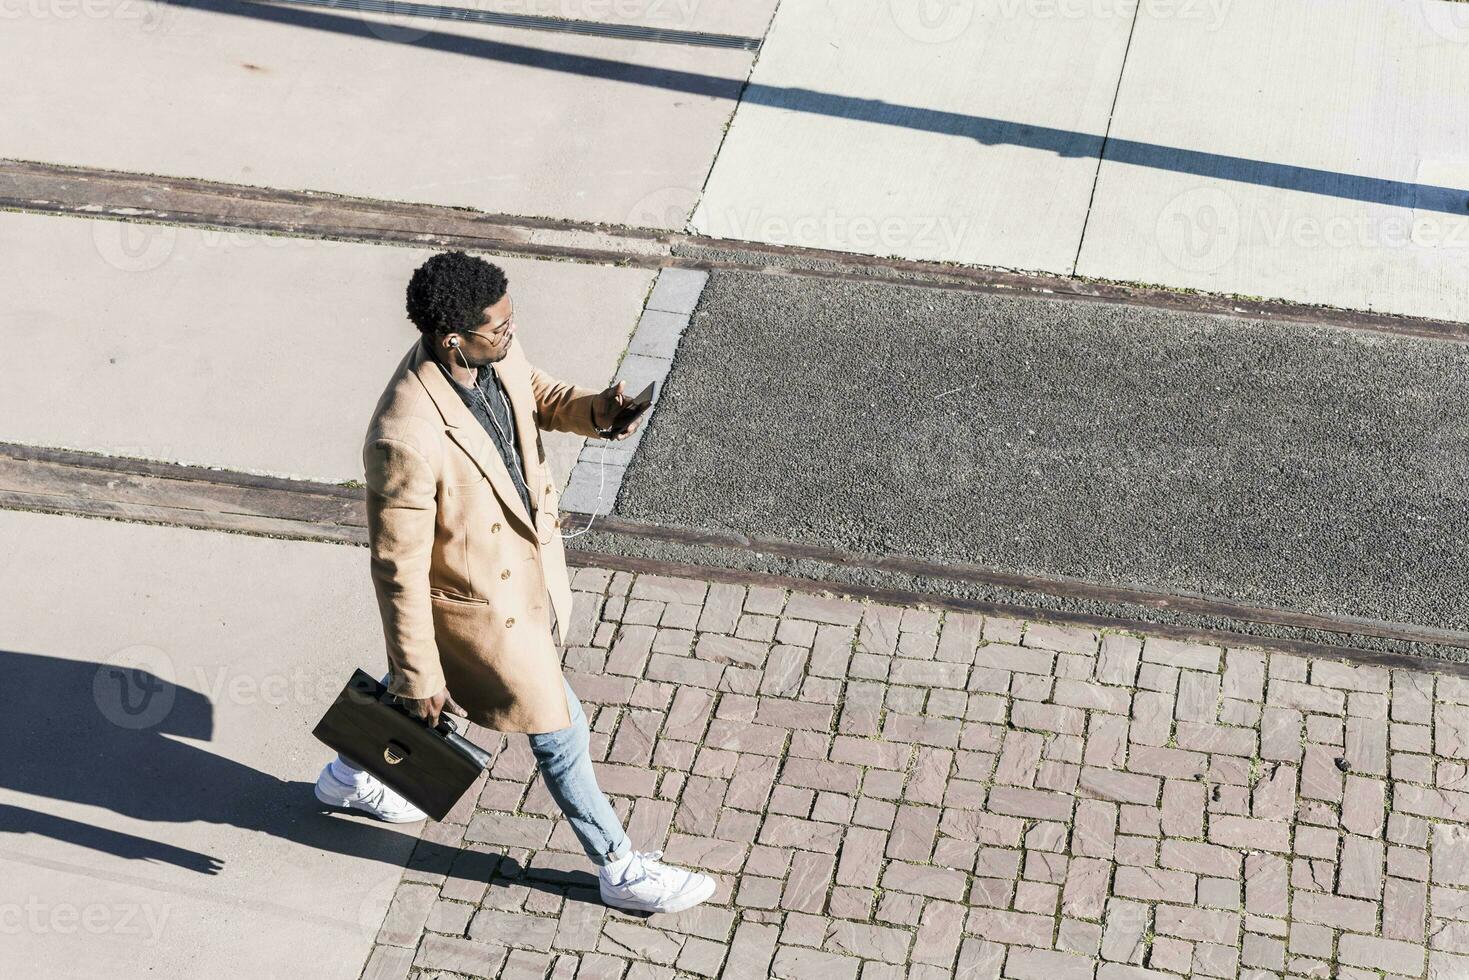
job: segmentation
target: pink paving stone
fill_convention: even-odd
[[[1080,919],[1096,919],[1101,917],[1107,895],[1111,864],[1107,860],[1092,858],[1074,858],[1069,864],[1062,896],[1062,910],[1064,914]]]
[[[1175,716],[1179,721],[1210,722],[1216,720],[1221,678],[1216,674],[1187,670],[1181,673],[1176,697]]]
[[[1057,921],[1049,915],[981,908],[975,908],[970,913],[965,931],[998,943],[1049,948]]]
[[[1350,774],[1346,779],[1342,810],[1342,825],[1348,831],[1370,837],[1375,837],[1381,834],[1385,817],[1385,784],[1382,780],[1366,778]]]
[[[1375,932],[1377,916],[1377,905],[1371,902],[1307,891],[1296,890],[1293,896],[1291,906],[1291,915],[1296,920],[1307,923],[1342,928],[1364,933]]]
[[[802,619],[842,626],[856,626],[861,621],[863,613],[863,604],[851,600],[820,596],[798,592],[791,595],[782,614],[787,618]]]
[[[1231,649],[1226,652],[1226,662],[1221,693],[1224,697],[1257,702],[1262,700],[1264,695],[1265,657],[1260,652],[1242,649]]]
[[[990,845],[1014,847],[1018,846],[1025,822],[1010,816],[969,809],[950,809],[945,809],[939,828],[943,833],[956,838]]]
[[[1252,915],[1283,917],[1288,914],[1288,899],[1289,889],[1286,859],[1271,855],[1255,853],[1245,857],[1245,909]]]
[[[843,793],[855,793],[860,785],[862,773],[859,767],[840,763],[796,758],[788,758],[779,777],[780,782],[792,786]]]
[[[780,946],[777,950],[769,976],[788,978],[821,977],[825,980],[856,980],[862,961],[856,958],[818,951],[795,946]]]
[[[1427,847],[1429,835],[1429,823],[1423,819],[1394,811],[1389,816],[1387,828],[1387,838],[1394,843],[1414,847]]]
[[[872,960],[902,963],[907,957],[910,935],[903,930],[864,923],[838,921],[826,923],[823,946],[829,951],[848,954]]]
[[[886,853],[888,857],[921,862],[928,861],[932,853],[940,812],[934,807],[905,805],[900,807],[890,836]]]
[[[1296,709],[1267,706],[1263,709],[1261,721],[1260,754],[1264,759],[1278,761],[1299,762],[1302,757],[1301,729],[1303,722],[1302,713]]]
[[[1317,660],[1312,662],[1310,680],[1313,685],[1338,688],[1345,690],[1385,693],[1389,690],[1390,676],[1387,669],[1369,665],[1356,666],[1337,661]]]
[[[1419,944],[1346,933],[1340,937],[1338,948],[1338,958],[1341,963],[1408,976],[1419,976],[1424,970],[1425,950]]]
[[[1170,837],[1201,838],[1204,832],[1205,787],[1201,783],[1190,780],[1168,779],[1163,786],[1161,828],[1163,833]]]
[[[1099,634],[1093,630],[1032,621],[1026,629],[1023,642],[1027,646],[1063,652],[1081,654],[1092,654],[1098,650]]]
[[[1301,772],[1301,783],[1300,794],[1303,798],[1337,802],[1342,799],[1343,785],[1343,774],[1335,760],[1340,757],[1337,750],[1330,746],[1312,744],[1306,747]]]
[[[1281,852],[1288,852],[1290,848],[1290,827],[1288,823],[1225,815],[1216,815],[1210,819],[1209,842],[1229,847],[1247,848]]]
[[[1044,735],[1011,729],[1005,733],[1003,746],[993,774],[994,783],[1032,787],[1045,744]]]
[[[1051,733],[1062,733],[1080,736],[1085,730],[1085,713],[1079,709],[1054,705],[1046,705],[1025,701],[1015,701],[1011,708],[1011,724],[1016,727]]]
[[[1160,846],[1158,864],[1165,867],[1218,877],[1238,878],[1241,874],[1242,853],[1236,850],[1212,844],[1178,840],[1164,840]]]
[[[1269,682],[1267,690],[1267,703],[1273,706],[1286,707],[1307,712],[1341,716],[1345,709],[1345,695],[1340,691],[1327,688],[1319,688],[1303,683],[1273,678]]]
[[[1469,886],[1469,828],[1440,824],[1433,828],[1432,847],[1432,879],[1435,885]]]
[[[833,855],[812,853],[808,851],[796,851],[792,857],[791,868],[781,900],[781,907],[790,910],[815,914],[821,913],[825,906],[826,895],[834,869],[835,861]]]
[[[1342,895],[1377,900],[1382,896],[1384,846],[1382,842],[1354,835],[1349,835],[1343,840],[1337,892]]]
[[[1238,913],[1167,905],[1159,905],[1155,911],[1155,928],[1159,934],[1206,942],[1232,944],[1237,942],[1240,926],[1240,917]]]
[[[1269,820],[1290,820],[1294,814],[1296,799],[1297,769],[1293,766],[1280,764],[1271,765],[1256,784],[1251,794],[1251,815],[1257,818]]]
[[[1117,820],[1117,806],[1109,802],[1097,800],[1080,800],[1077,804],[1071,840],[1071,852],[1077,856],[1111,858],[1113,854]]]
[[[1382,935],[1386,938],[1418,943],[1423,942],[1425,919],[1427,908],[1427,883],[1390,877],[1386,881],[1383,900]],[[1442,914],[1436,903],[1435,908],[1436,913]]]
[[[1072,798],[1066,794],[1013,787],[997,786],[991,789],[988,798],[988,808],[997,813],[1014,816],[1054,820],[1068,820],[1071,814]]]
[[[891,890],[953,901],[962,900],[966,890],[966,875],[962,872],[899,861],[890,861],[881,878],[882,888]]]
[[[1121,768],[1126,765],[1128,756],[1128,735],[1130,723],[1126,717],[1093,712],[1089,721],[1089,734],[1084,743],[1083,760],[1086,765],[1103,768]]]
[[[851,681],[847,687],[838,729],[845,734],[870,736],[878,734],[885,688],[883,684]]]
[[[968,980],[998,980],[1006,951],[1005,946],[966,936],[961,947],[957,965],[957,975]]]
[[[1387,757],[1388,729],[1386,719],[1348,718],[1346,728],[1346,742],[1344,754],[1354,771],[1375,775],[1387,775]]]
[[[840,860],[837,872],[837,883],[847,886],[874,887],[877,882],[888,835],[883,831],[864,828],[848,829],[841,847]]]
[[[1163,746],[1169,739],[1172,727],[1173,699],[1172,695],[1156,692],[1138,691],[1133,698],[1130,733],[1132,743],[1153,746]]]
[[[1105,684],[1132,686],[1135,682],[1143,643],[1139,638],[1117,634],[1108,634],[1102,639],[1094,673],[1097,680]]]
[[[1438,754],[1455,759],[1469,759],[1469,706],[1441,704],[1435,705],[1434,716],[1434,739]]]
[[[1157,637],[1148,637],[1145,641],[1142,657],[1144,661],[1170,666],[1214,673],[1219,671],[1222,650],[1218,647],[1187,641],[1181,641]]]
[[[965,663],[971,663],[975,649],[982,634],[983,617],[978,614],[950,611],[945,614],[936,656],[940,660]]]
[[[1084,767],[1081,773],[1079,791],[1084,795],[1116,802],[1152,805],[1157,801],[1161,780],[1147,775]]]
[[[1057,680],[1053,690],[1052,699],[1055,703],[1083,709],[1089,709],[1127,716],[1130,710],[1131,696],[1129,690],[1083,680],[1063,678]]]
[[[1390,715],[1393,720],[1411,722],[1417,724],[1425,723],[1431,713],[1433,701],[1433,675],[1415,671],[1395,670],[1392,674],[1392,695],[1390,699]]]
[[[1089,957],[1048,950],[1017,948],[1010,953],[1005,966],[1005,976],[1021,980],[1092,980],[1095,968],[1094,961]]]
[[[1134,772],[1185,780],[1201,779],[1207,772],[1209,758],[1205,754],[1158,746],[1146,745],[1133,747],[1130,754],[1128,768]]]
[[[951,750],[920,746],[917,750],[917,756],[912,775],[905,790],[905,799],[910,802],[937,805],[943,802],[954,754]]]
[[[696,658],[721,664],[756,667],[764,664],[769,646],[767,642],[750,640],[716,634],[701,634],[693,652]]]
[[[1103,959],[1120,963],[1141,964],[1146,950],[1142,942],[1148,926],[1149,906],[1140,903],[1114,898],[1107,902],[1101,945],[1101,955]]]
[[[1002,909],[1007,909],[1012,906],[1016,883],[1012,880],[974,877],[967,901],[969,905]]]
[[[1190,873],[1159,868],[1119,867],[1114,878],[1113,891],[1118,896],[1149,902],[1169,902],[1183,904],[1193,904],[1196,898],[1196,876]]]
[[[895,684],[960,689],[964,687],[969,667],[968,664],[898,658],[892,662],[889,680]]]
[[[1256,755],[1257,734],[1251,729],[1179,721],[1175,727],[1175,742],[1182,749],[1250,758]]]
[[[882,732],[883,738],[891,741],[915,743],[942,748],[953,748],[959,743],[960,723],[951,719],[930,718],[894,713],[889,713],[886,717]]]
[[[819,823],[781,814],[768,814],[760,828],[759,843],[780,847],[795,847],[833,854],[837,852],[842,835],[842,829],[839,825]]]
[[[1387,858],[1387,874],[1416,881],[1425,881],[1429,878],[1430,867],[1429,856],[1426,852],[1400,846],[1388,847]]]
[[[925,908],[913,949],[912,959],[917,962],[946,966],[953,962],[961,942],[967,914],[966,907],[955,903],[932,901]]]
[[[1052,671],[1054,655],[1048,651],[1024,648],[1020,646],[1002,643],[985,643],[976,650],[975,664],[979,666],[1019,672],[1035,675],[1050,675]]]

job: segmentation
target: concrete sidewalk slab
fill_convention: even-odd
[[[85,450],[336,482],[361,478],[360,444],[372,411],[395,366],[419,335],[404,313],[404,289],[411,273],[432,251],[43,215],[0,214],[0,252],[11,275],[9,300],[0,311],[0,338],[16,368],[0,392],[0,440]],[[496,257],[511,279],[521,341],[531,362],[562,379],[598,388],[611,380],[654,277],[652,271]],[[553,470],[564,481],[584,440],[557,432],[545,439]]]
[[[1357,0],[1329,4],[1306,0],[1232,0],[1214,16],[1165,16],[1144,3],[1133,38],[1077,269],[1081,275],[1463,321],[1469,319],[1469,159],[1462,122],[1469,113],[1469,17],[1462,4],[1431,0],[1396,5]]]
[[[624,223],[687,219],[717,148],[753,55],[747,52],[533,32],[439,20],[415,21],[356,12],[214,0],[169,3],[100,0],[86,5],[87,15],[62,18],[35,4],[8,21],[0,42],[0,87],[9,93],[0,157],[476,208],[483,211]]]
[[[658,29],[734,35],[755,38],[763,38],[779,0],[472,0],[445,0],[442,6],[501,13],[645,27]]]
[[[368,955],[421,824],[395,826],[321,812],[310,787],[330,753],[309,732],[353,667],[384,670],[380,626],[362,549],[105,521],[0,511],[7,560],[0,570],[0,662],[4,666],[7,706],[0,721],[7,753],[0,775],[0,875],[7,912],[4,960],[21,974],[51,978],[260,978],[294,976],[308,961],[312,977],[356,980]]]
[[[837,249],[868,254],[1070,273],[1073,265],[1132,18],[1101,5],[1078,16],[1058,16],[1057,6],[990,1],[952,5],[932,20],[885,0],[850,0],[841,4],[788,0],[779,10],[694,218],[694,227],[707,234],[744,240]]]

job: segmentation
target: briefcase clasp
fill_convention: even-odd
[[[383,751],[383,757],[386,762],[391,765],[395,765],[400,763],[410,754],[410,750],[405,746],[399,743],[390,741]]]

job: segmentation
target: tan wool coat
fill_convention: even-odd
[[[496,730],[535,733],[557,730],[570,724],[558,650],[550,633],[553,616],[563,637],[569,628],[572,600],[558,517],[559,492],[541,444],[539,428],[595,436],[591,402],[598,391],[559,382],[528,363],[518,341],[512,340],[508,355],[493,365],[509,397],[535,513],[528,513],[493,442],[420,341],[403,358],[376,407],[363,445],[371,573],[383,622],[393,694],[426,699],[446,688],[472,721]]]

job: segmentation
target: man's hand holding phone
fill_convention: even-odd
[[[619,381],[595,397],[592,410],[593,421],[602,438],[612,440],[625,439],[635,432],[640,424],[641,417],[651,405],[656,387],[652,382],[636,396],[628,396],[624,390],[624,382]]]

